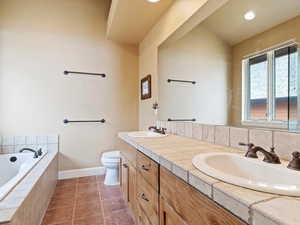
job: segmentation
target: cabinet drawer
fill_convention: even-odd
[[[159,223],[159,214],[158,210],[159,198],[158,194],[155,189],[148,184],[142,176],[140,172],[137,175],[137,199],[139,206],[144,212],[146,216],[149,220],[152,225],[158,225]]]
[[[183,221],[190,225],[198,225],[202,224],[209,225],[245,225],[245,223],[238,218],[233,215],[229,212],[215,203],[210,199],[196,190],[195,189],[166,170],[162,168],[160,170],[160,193],[163,198],[167,202],[168,206],[172,207],[177,214],[177,215],[181,217]]]
[[[159,175],[159,168],[158,164],[143,154],[139,152],[137,152],[137,169],[139,172],[152,187],[158,192],[159,190],[159,185],[158,181]]]

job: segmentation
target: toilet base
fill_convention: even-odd
[[[108,186],[118,185],[120,184],[119,179],[119,172],[118,168],[106,168],[106,172],[105,177],[104,184]]]

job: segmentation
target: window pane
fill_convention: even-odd
[[[288,78],[289,70],[288,61],[289,63],[288,55],[285,55],[281,56],[275,57],[275,93],[274,98],[275,96],[274,102],[275,116],[275,120],[287,120],[288,118]]]
[[[289,107],[289,119],[292,121],[298,120],[298,106],[297,108],[298,102],[298,78],[299,80],[298,75],[298,52],[294,52],[290,54],[290,76],[289,80],[290,84],[290,89],[289,93],[290,97]]]
[[[267,55],[263,55],[249,60],[249,79],[250,87],[249,98],[250,96],[249,103],[249,110],[248,115],[249,119],[267,119],[267,109],[268,101],[267,103],[268,89],[268,76]]]
[[[275,112],[274,119],[277,120],[288,120],[289,106],[289,68],[291,77],[290,85],[291,84],[290,108],[293,112],[293,113],[289,114],[294,117],[294,113],[295,109],[297,108],[296,94],[295,89],[295,81],[296,75],[295,70],[297,70],[295,57],[296,59],[297,52],[294,52],[295,48],[288,47],[275,51],[275,73],[274,108]],[[289,67],[289,56],[290,58],[290,68]]]

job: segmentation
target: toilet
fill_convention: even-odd
[[[119,185],[119,169],[120,155],[120,151],[112,151],[108,152],[102,153],[101,162],[105,168],[106,171],[104,183],[106,185]]]

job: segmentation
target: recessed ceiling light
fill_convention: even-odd
[[[253,20],[256,16],[256,15],[253,11],[249,11],[245,13],[244,16],[245,19],[251,21],[249,20]]]
[[[146,0],[151,3],[156,3],[160,1],[161,0]]]

